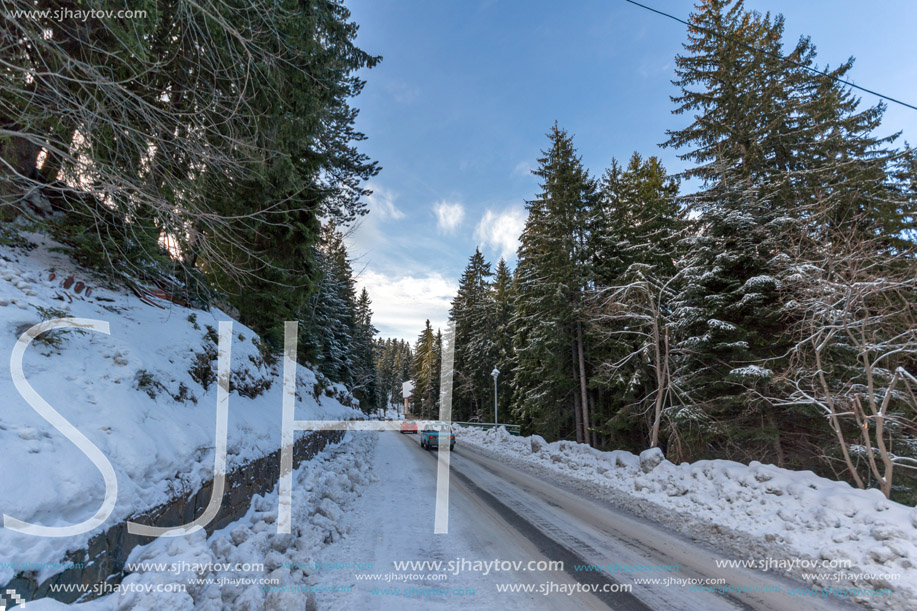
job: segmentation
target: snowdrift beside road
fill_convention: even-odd
[[[245,516],[208,537],[203,531],[173,539],[160,538],[147,545],[136,547],[127,560],[132,571],[119,586],[120,591],[76,606],[83,611],[159,611],[166,609],[177,611],[220,611],[224,609],[256,609],[264,611],[290,611],[294,609],[315,609],[315,594],[346,592],[322,581],[330,574],[316,569],[328,545],[348,535],[348,528],[341,519],[367,487],[378,480],[372,470],[377,438],[374,433],[348,432],[341,443],[330,445],[312,459],[303,463],[293,473],[291,534],[278,534],[276,520],[278,501],[277,488],[265,495],[257,495]],[[38,611],[54,611],[71,607],[48,598],[27,604]]]
[[[0,584],[6,583],[24,564],[39,566],[39,582],[60,570],[52,565],[63,560],[67,551],[81,548],[95,534],[124,519],[165,502],[178,493],[196,489],[213,476],[216,420],[216,328],[230,317],[217,309],[195,310],[149,294],[143,300],[124,289],[110,288],[52,248],[58,246],[41,235],[29,234],[36,247],[30,250],[0,246],[0,352],[4,364],[0,377],[0,510],[15,519],[53,527],[79,523],[96,513],[105,494],[102,475],[85,454],[40,416],[16,391],[7,361],[20,334],[44,319],[70,317],[108,321],[111,335],[81,330],[56,330],[35,340],[25,353],[23,370],[30,385],[97,447],[111,463],[117,476],[118,494],[114,511],[101,527],[78,536],[59,538],[30,536],[0,527]],[[227,470],[279,449],[282,406],[282,366],[259,348],[259,337],[243,324],[233,322]],[[299,367],[296,419],[346,419],[360,416],[358,411],[341,403],[347,392],[304,367]]]
[[[639,456],[623,451],[602,452],[581,444],[565,441],[549,443],[539,436],[512,437],[503,429],[482,430],[456,427],[457,442],[524,468],[555,477],[685,534],[735,552],[741,560],[783,559],[788,572],[801,579],[804,573],[822,574],[820,579],[808,581],[814,589],[835,588],[893,589],[894,595],[859,597],[855,599],[873,608],[917,609],[917,509],[889,501],[877,490],[859,490],[846,483],[829,480],[807,471],[799,472],[753,462],[749,466],[726,460],[710,460],[676,465],[664,459],[660,449],[647,450]],[[849,561],[849,567],[807,568],[800,560],[834,563]],[[868,577],[852,581],[857,573]]]

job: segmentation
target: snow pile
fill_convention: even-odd
[[[158,611],[162,609],[211,611],[237,609],[280,611],[315,607],[313,589],[321,590],[318,579],[320,572],[314,572],[309,566],[321,562],[320,552],[348,533],[341,517],[370,483],[378,480],[372,472],[372,457],[377,439],[376,434],[348,432],[341,443],[328,446],[311,460],[303,462],[293,475],[291,534],[277,534],[278,488],[265,496],[256,495],[246,516],[207,537],[202,531],[183,537],[158,539],[147,545],[135,548],[127,563],[141,569],[127,576],[122,583],[123,593],[116,593],[76,606],[87,611]],[[36,609],[57,609],[67,607],[50,599],[36,602]],[[161,590],[174,589],[174,584],[185,585],[185,592],[154,591],[161,584]]]
[[[825,582],[810,581],[816,587],[891,588],[894,596],[875,596],[859,599],[865,604],[891,608],[913,608],[917,597],[917,509],[886,500],[879,490],[859,490],[846,483],[824,479],[809,471],[794,471],[754,462],[748,465],[726,460],[709,460],[677,465],[665,460],[659,448],[647,450],[637,456],[625,451],[602,452],[585,445],[567,441],[548,443],[540,436],[514,437],[501,428],[489,430],[455,427],[458,442],[537,473],[559,476],[569,483],[682,532],[730,548],[744,558],[761,557],[806,559],[838,564],[848,560],[850,565],[839,568],[793,569],[797,579],[809,572],[822,574]],[[850,576],[859,573],[867,576],[854,582]]]
[[[208,311],[179,306],[166,296],[146,295],[144,300],[123,289],[110,287],[53,249],[58,246],[43,236],[32,234],[26,236],[37,246],[29,251],[0,246],[0,355],[7,359],[20,335],[44,319],[74,317],[107,321],[111,335],[93,331],[59,330],[38,337],[26,351],[23,368],[29,384],[99,449],[114,467],[119,490],[114,511],[99,529],[79,536],[56,538],[29,536],[0,527],[0,585],[17,573],[9,564],[61,562],[68,550],[80,549],[94,535],[131,516],[164,503],[177,494],[195,490],[213,476],[216,417],[216,359],[219,322],[232,319],[216,308]],[[85,454],[40,416],[15,390],[9,366],[0,371],[0,506],[4,515],[49,527],[81,523],[99,510],[105,492],[101,474]],[[231,469],[279,449],[282,408],[282,364],[260,347],[260,340],[251,329],[233,322],[227,468]],[[296,419],[346,419],[360,415],[340,402],[346,391],[303,367],[299,368]],[[39,581],[48,578],[56,569],[40,570]]]

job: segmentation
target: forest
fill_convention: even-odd
[[[624,163],[613,160],[601,176],[590,175],[576,149],[573,136],[554,124],[535,171],[541,189],[526,205],[528,215],[512,272],[502,259],[493,267],[478,249],[469,259],[449,312],[456,333],[453,419],[493,421],[492,367],[500,371],[498,395],[500,421],[522,424],[524,434],[573,440],[603,449],[660,447],[673,463],[720,457],[811,470],[912,503],[917,461],[917,153],[894,136],[877,136],[885,104],[865,107],[844,82],[852,68],[852,59],[828,71],[817,66],[815,46],[807,37],[785,48],[783,18],[746,10],[742,2],[714,1],[700,3],[692,14],[683,53],[676,57],[674,113],[685,120],[682,128],[666,132],[662,146],[675,149],[690,168],[675,176],[668,173],[657,157],[636,152]],[[417,340],[414,357],[415,397],[425,415],[437,413],[439,341],[428,324]]]
[[[455,328],[453,419],[492,419],[494,367],[499,370],[497,401],[501,419],[550,440],[569,439],[603,449],[660,447],[674,463],[710,458],[765,462],[843,479],[913,504],[917,467],[917,152],[895,134],[879,135],[885,104],[865,105],[848,85],[853,59],[829,69],[818,65],[813,41],[784,42],[784,18],[747,10],[740,0],[706,0],[691,13],[684,50],[677,58],[671,109],[684,123],[659,136],[689,167],[671,175],[656,156],[640,151],[593,176],[577,151],[573,136],[555,122],[534,172],[541,186],[525,206],[528,214],[514,263],[488,261],[479,249],[470,256],[448,315]],[[221,307],[266,338],[265,353],[280,349],[283,320],[299,320],[299,358],[348,388],[367,414],[401,402],[401,382],[414,380],[414,412],[423,417],[438,416],[443,337],[427,320],[415,344],[377,337],[370,294],[359,290],[344,235],[368,211],[366,183],[381,167],[361,150],[355,102],[365,83],[357,74],[382,60],[355,45],[358,27],[340,0],[137,2],[133,19],[56,20],[27,0],[8,0],[0,38],[0,241],[20,244],[23,231],[46,231],[85,267],[139,292],[156,287],[178,302]]]
[[[370,297],[357,294],[341,231],[368,212],[365,184],[381,167],[357,148],[365,136],[354,128],[358,111],[352,104],[365,85],[355,72],[374,67],[381,60],[354,45],[358,27],[339,0],[295,0],[243,2],[162,0],[131,3],[130,18],[73,18],[82,9],[115,15],[124,5],[106,1],[83,4],[5,1],[0,43],[0,219],[3,241],[16,241],[24,230],[45,230],[85,267],[136,290],[161,289],[181,303],[220,306],[266,338],[266,353],[280,349],[284,320],[299,320],[299,357],[350,388],[367,411],[376,401]]]

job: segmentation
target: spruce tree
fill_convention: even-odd
[[[411,379],[412,354],[410,344],[402,340],[388,338],[384,340],[380,339],[375,341],[375,359],[377,375],[377,404],[384,409],[390,409],[394,406],[400,410],[403,405],[402,384]]]
[[[550,147],[539,160],[539,167],[533,173],[541,179],[541,193],[526,204],[529,214],[521,239],[516,276],[515,306],[517,325],[513,344],[517,359],[513,389],[513,408],[517,416],[536,430],[550,437],[563,437],[573,433],[578,441],[589,441],[588,405],[586,397],[588,367],[584,360],[583,293],[590,280],[590,257],[586,246],[588,221],[597,199],[597,187],[577,155],[570,136],[555,125],[549,134]]]
[[[492,329],[490,350],[495,360],[495,366],[500,372],[498,383],[503,390],[498,390],[498,400],[499,412],[503,421],[513,423],[514,419],[510,407],[512,395],[509,390],[513,388],[514,370],[514,357],[512,349],[512,342],[514,333],[513,276],[504,259],[501,258],[496,266],[493,283],[491,284],[488,296],[488,317]]]
[[[658,157],[644,159],[635,152],[624,169],[614,159],[601,182],[601,197],[592,219],[591,242],[595,283],[590,292],[592,324],[591,360],[598,364],[592,383],[595,389],[596,413],[594,428],[615,446],[641,450],[649,445],[653,408],[660,392],[657,368],[666,351],[665,329],[670,306],[668,285],[675,274],[676,245],[685,224],[683,211],[677,199],[678,183],[666,173]]]
[[[891,241],[915,224],[907,211],[908,204],[889,184],[888,175],[901,153],[887,147],[897,136],[875,137],[884,109],[883,103],[859,111],[859,101],[841,81],[848,78],[854,62],[850,59],[823,74],[815,63],[816,51],[810,39],[803,36],[787,54],[783,47],[784,18],[745,10],[742,0],[705,0],[691,16],[685,55],[676,56],[678,96],[676,114],[693,114],[693,122],[681,129],[668,131],[666,146],[689,149],[679,157],[695,163],[684,175],[701,179],[705,188],[687,198],[698,213],[717,204],[720,197],[737,189],[727,181],[738,182],[744,190],[743,199],[757,198],[777,221],[771,228],[777,239],[793,238],[796,224],[804,224],[806,229],[830,240],[829,232],[851,222],[860,225],[866,237],[881,233]]]
[[[481,416],[485,397],[489,397],[489,374],[495,363],[493,348],[493,330],[488,310],[489,279],[493,273],[480,250],[476,249],[460,279],[457,293],[450,308],[449,319],[455,326],[455,340],[453,394],[453,412],[455,420],[467,420],[472,416]]]
[[[372,323],[371,300],[367,291],[364,287],[356,302],[355,307],[353,343],[351,348],[353,364],[353,394],[360,402],[361,409],[367,413],[371,413],[382,407],[377,395],[377,374],[374,359],[374,346],[373,341],[377,330]]]
[[[882,232],[892,245],[908,224],[901,212],[907,205],[890,186],[886,173],[895,153],[882,148],[888,141],[870,135],[881,117],[882,105],[858,112],[858,101],[835,78],[841,78],[852,68],[851,60],[829,72],[830,78],[813,73],[815,50],[809,38],[803,38],[785,55],[782,44],[783,18],[746,11],[741,1],[707,0],[691,15],[686,54],[676,57],[677,114],[693,114],[693,121],[682,129],[670,131],[666,145],[689,149],[680,156],[697,164],[685,174],[703,180],[703,189],[685,198],[698,215],[696,235],[684,241],[680,290],[674,301],[681,358],[677,382],[700,408],[680,411],[688,431],[694,431],[695,448],[747,459],[769,459],[783,465],[787,453],[803,446],[805,432],[819,426],[801,408],[785,407],[779,410],[765,397],[781,395],[774,372],[785,368],[788,347],[785,295],[781,283],[789,246],[816,235],[822,244],[830,244],[838,230],[857,223],[864,236]]]
[[[437,340],[429,320],[425,320],[425,327],[419,336],[415,345],[412,366],[412,377],[414,381],[412,413],[415,417],[430,418],[437,414],[438,402],[438,383]]]
[[[443,338],[441,330],[438,328],[434,337],[432,362],[433,378],[432,391],[435,398],[429,416],[435,419],[439,419],[440,415],[441,399],[441,385],[443,346]]]
[[[323,226],[321,243],[315,254],[321,270],[321,278],[317,290],[297,316],[304,324],[300,325],[300,347],[301,357],[316,364],[319,370],[333,380],[344,384],[349,387],[354,385],[355,362],[353,352],[356,320],[354,286],[351,269],[342,235],[331,221]]]

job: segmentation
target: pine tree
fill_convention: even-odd
[[[600,203],[592,219],[591,242],[595,283],[590,292],[592,325],[591,360],[598,364],[591,383],[595,389],[596,412],[594,429],[617,447],[641,450],[653,442],[654,413],[663,403],[661,384],[666,355],[666,325],[670,306],[668,285],[675,274],[676,244],[685,225],[684,215],[677,198],[678,186],[655,157],[644,159],[635,152],[625,169],[614,160],[602,179]]]
[[[450,308],[449,319],[455,326],[455,340],[453,394],[453,414],[455,420],[467,420],[472,416],[480,416],[488,393],[489,375],[495,361],[493,346],[493,330],[488,310],[489,279],[493,273],[480,250],[476,249],[460,279],[457,293]]]
[[[333,380],[352,387],[355,380],[354,339],[357,326],[355,307],[354,284],[350,265],[342,234],[337,229],[332,221],[323,226],[321,243],[315,254],[322,274],[317,290],[310,299],[307,306],[297,316],[304,324],[300,325],[300,350],[302,359],[315,363],[319,370]]]
[[[368,414],[374,412],[382,407],[377,394],[377,373],[375,364],[373,339],[378,330],[372,324],[371,300],[367,291],[364,287],[355,305],[355,326],[351,351],[353,355],[353,375],[354,383],[351,389],[354,395],[360,402],[361,409]]]
[[[590,280],[590,257],[586,248],[588,220],[597,199],[597,187],[577,155],[570,136],[555,125],[549,134],[550,147],[539,160],[539,168],[532,172],[541,179],[541,193],[527,203],[529,215],[521,237],[514,301],[518,324],[513,344],[517,360],[513,385],[513,410],[519,418],[547,436],[562,437],[572,432],[579,441],[590,441],[587,394],[587,365],[584,361],[583,293]]]
[[[437,340],[429,320],[426,320],[425,327],[419,336],[414,349],[412,368],[412,377],[414,383],[412,412],[415,417],[432,418],[438,413],[439,371],[437,348]]]
[[[839,83],[805,68],[814,66],[815,50],[809,38],[802,38],[786,56],[782,48],[783,18],[746,11],[741,1],[707,0],[692,14],[686,53],[677,57],[678,114],[693,114],[692,124],[670,132],[666,145],[689,149],[680,156],[697,164],[685,174],[702,179],[704,188],[686,199],[698,214],[696,235],[684,241],[680,290],[674,302],[679,339],[676,349],[683,354],[676,381],[701,408],[681,411],[685,426],[694,432],[695,447],[748,459],[771,459],[781,465],[808,429],[819,426],[800,409],[788,407],[779,411],[764,397],[781,395],[772,372],[784,368],[789,342],[786,334],[785,295],[780,289],[789,246],[816,234],[829,244],[836,230],[852,222],[862,226],[863,236],[881,231],[892,243],[906,226],[901,213],[906,204],[890,188],[886,173],[894,153],[881,148],[887,141],[869,135],[881,119],[882,105],[858,112],[856,99]],[[841,79],[852,67],[850,60],[828,74]]]
[[[492,346],[490,350],[495,358],[496,367],[500,372],[498,383],[504,390],[513,388],[514,372],[514,355],[512,349],[512,342],[514,333],[513,278],[505,260],[501,258],[496,267],[488,298],[488,316],[492,330],[491,339]],[[509,391],[498,392],[499,413],[504,415],[500,418],[503,422],[514,423],[513,413],[510,409],[512,395]]]

